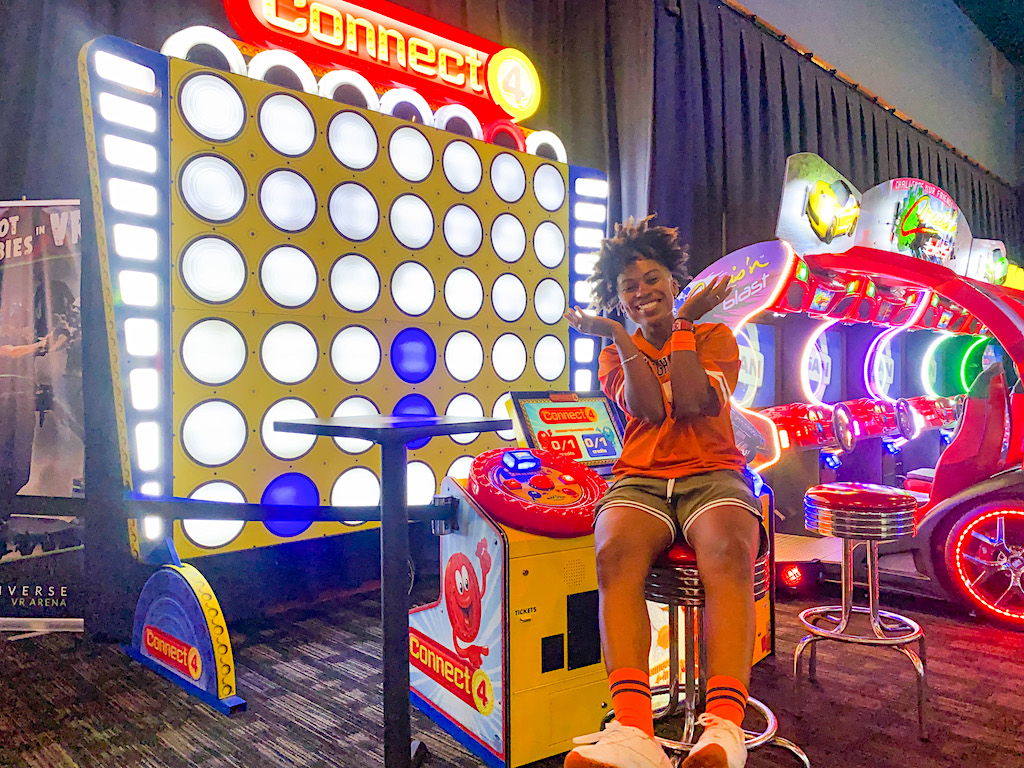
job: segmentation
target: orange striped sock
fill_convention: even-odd
[[[640,669],[621,668],[613,671],[609,676],[612,703],[616,719],[622,726],[634,726],[653,738],[654,735],[650,683],[649,673]]]
[[[739,680],[730,676],[716,675],[709,679],[707,685],[705,712],[733,722],[737,725],[742,725],[748,694],[747,690]]]

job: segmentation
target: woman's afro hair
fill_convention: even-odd
[[[686,265],[689,257],[688,246],[678,244],[677,229],[663,226],[652,226],[651,221],[657,214],[652,214],[637,222],[631,217],[625,222],[615,225],[614,237],[602,239],[601,249],[592,274],[588,279],[591,285],[592,300],[590,305],[599,310],[612,310],[619,304],[617,278],[628,265],[641,259],[649,259],[662,264],[679,283],[683,284],[689,280]]]

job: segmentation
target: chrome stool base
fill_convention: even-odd
[[[907,534],[905,528],[913,522],[909,509],[893,510],[882,509],[851,511],[843,508],[829,509],[821,499],[832,488],[855,487],[856,483],[837,483],[833,485],[820,485],[807,491],[804,504],[807,529],[828,536],[843,538],[843,605],[825,605],[801,611],[800,622],[810,634],[800,641],[793,656],[793,676],[800,679],[800,658],[806,648],[810,647],[811,655],[808,665],[808,675],[811,680],[817,680],[817,645],[822,639],[844,643],[892,648],[909,658],[918,682],[918,728],[922,740],[928,740],[925,717],[928,700],[928,684],[926,678],[925,634],[920,625],[906,617],[879,607],[879,542],[890,536]],[[867,606],[853,604],[854,572],[854,552],[861,543],[867,550]],[[850,618],[855,614],[868,616],[870,634],[857,634],[849,630]],[[918,642],[920,650],[916,653],[907,646]],[[831,627],[819,627],[818,622],[829,622]],[[874,486],[864,485],[870,491]]]
[[[743,729],[746,736],[745,743],[748,750],[763,746],[774,746],[785,749],[792,753],[805,768],[810,768],[810,761],[802,749],[790,740],[777,736],[778,721],[775,715],[766,705],[754,698],[748,698],[747,707],[755,710],[766,722],[766,726],[760,731]],[[685,756],[697,741],[695,731],[697,726],[692,707],[687,706],[683,726],[683,732],[680,741],[658,737],[655,738],[663,748],[670,752]],[[652,697],[669,693],[669,686],[657,686],[652,689]]]

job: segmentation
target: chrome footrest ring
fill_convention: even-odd
[[[878,610],[878,618],[887,622],[879,627],[884,635],[860,635],[851,633],[846,630],[841,632],[819,626],[814,622],[824,620],[840,625],[836,618],[842,616],[843,607],[834,605],[809,608],[799,614],[799,621],[809,633],[818,637],[846,643],[885,646],[893,646],[906,644],[922,638],[923,632],[919,624],[908,618],[888,611]],[[862,606],[852,606],[851,613],[870,616],[870,609]],[[901,634],[890,634],[898,631]]]

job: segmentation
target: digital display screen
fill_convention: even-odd
[[[737,333],[736,338],[739,349],[740,369],[737,383],[733,396],[736,402],[747,408],[757,408],[770,406],[776,404],[776,380],[775,361],[776,335],[774,326],[754,323],[748,323]]]
[[[809,308],[810,311],[823,312],[828,308],[835,293],[834,291],[818,286],[816,289]]]
[[[525,447],[545,449],[593,467],[612,466],[622,452],[622,430],[609,400],[602,392],[522,392],[511,394],[517,431],[521,431]]]

